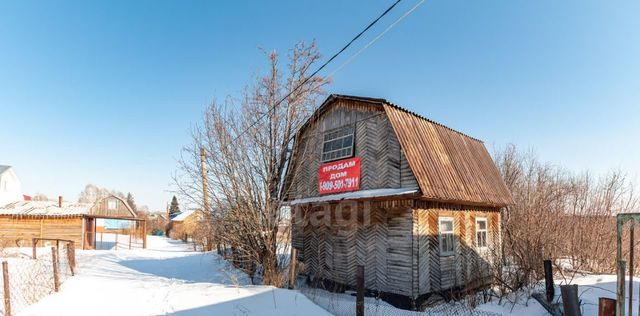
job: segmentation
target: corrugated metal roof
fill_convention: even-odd
[[[513,204],[512,197],[490,155],[482,142],[442,125],[423,118],[413,113],[392,104],[386,103],[384,107],[412,170],[419,184],[424,197],[432,199],[456,202],[470,202],[476,204],[503,206]]]
[[[58,203],[55,201],[16,201],[18,202],[13,202],[0,207],[0,216],[6,216],[27,217],[31,216],[40,217],[44,216],[47,217],[56,217],[79,216],[88,214],[93,204],[83,203],[71,203],[63,202],[62,207],[58,207]]]

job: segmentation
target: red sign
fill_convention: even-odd
[[[359,190],[360,170],[360,157],[355,157],[353,158],[337,161],[321,165],[318,172],[319,194],[326,194]]]

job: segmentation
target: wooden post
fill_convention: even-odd
[[[573,284],[571,285],[561,285],[561,293],[563,302],[564,316],[581,316],[579,301],[578,296],[578,285]]]
[[[209,211],[208,190],[208,184],[206,174],[207,174],[206,167],[206,161],[205,150],[202,146],[202,148],[200,148],[201,172],[201,173],[203,189],[203,207],[206,215]]]
[[[616,305],[617,303],[616,311],[616,315],[620,316],[624,316],[625,312],[625,283],[626,261],[620,260],[617,266],[617,294]]]
[[[3,285],[4,291],[4,310],[5,316],[11,316],[11,303],[10,296],[11,298],[10,291],[9,277],[8,270],[8,265],[7,261],[3,261],[2,264]]]
[[[60,280],[59,279],[59,268],[58,263],[59,265],[59,259],[57,256],[57,249],[54,247],[51,248],[52,252],[53,273],[54,275],[54,291],[57,292],[59,291]]]
[[[71,247],[72,245],[71,243],[67,243],[66,245],[67,253],[67,260],[70,270],[72,276],[74,276],[75,275],[74,270],[73,261],[72,256],[73,256]]]
[[[60,241],[58,240],[56,240],[56,254],[59,261],[60,256],[60,252],[59,254],[60,248]]]
[[[143,249],[146,249],[147,247],[147,242],[146,225],[146,220],[144,220],[143,223]]]
[[[100,235],[100,249],[103,249],[103,232],[101,232]]]
[[[357,289],[356,298],[356,316],[364,316],[364,266],[358,264],[356,272],[356,291]]]
[[[291,255],[289,269],[289,282],[288,287],[289,289],[293,289],[295,285],[296,273],[297,249],[292,247],[291,251]]]
[[[628,312],[629,316],[633,316],[633,284],[634,262],[634,222],[631,220],[629,229],[630,233],[629,256],[629,279],[628,292],[629,290]]]
[[[37,259],[37,252],[36,245],[37,247],[37,242],[36,238],[33,238],[32,241],[32,257],[33,259]]]
[[[615,299],[600,297],[599,299],[598,312],[598,316],[615,316],[616,301]]]
[[[131,250],[131,240],[133,236],[130,232],[129,237],[129,250]]]
[[[118,232],[116,232],[115,235],[115,250],[119,249],[118,248]]]
[[[76,261],[75,246],[75,242],[71,242],[70,244],[71,250],[71,264],[75,272],[76,266]]]
[[[555,294],[554,286],[553,273],[552,267],[551,260],[544,260],[543,264],[544,264],[545,281],[546,289],[546,298],[548,302],[552,302],[553,299]]]

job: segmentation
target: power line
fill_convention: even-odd
[[[344,62],[326,77],[330,77],[334,75],[357,57],[363,52],[376,42],[390,30],[394,27],[401,21],[415,11],[419,6],[423,4],[426,0],[420,0],[419,2],[404,14],[391,24],[382,32],[374,38],[364,46],[357,52]]]
[[[353,38],[343,47],[309,76],[299,84],[286,95],[273,105],[269,110],[258,117],[252,124],[237,135],[230,144],[234,143],[245,133],[256,125],[260,121],[270,112],[275,110],[275,108],[299,89],[330,63],[366,32],[382,18],[394,8],[401,0],[397,0],[389,7],[379,16],[368,25],[359,33]]]

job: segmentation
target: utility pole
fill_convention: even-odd
[[[208,187],[206,165],[206,159],[204,146],[200,148],[201,171],[203,194],[203,204],[205,219],[207,223],[209,230],[206,243],[207,249],[205,250],[209,251],[213,249],[213,234],[212,219],[212,215],[210,211],[208,193]]]

